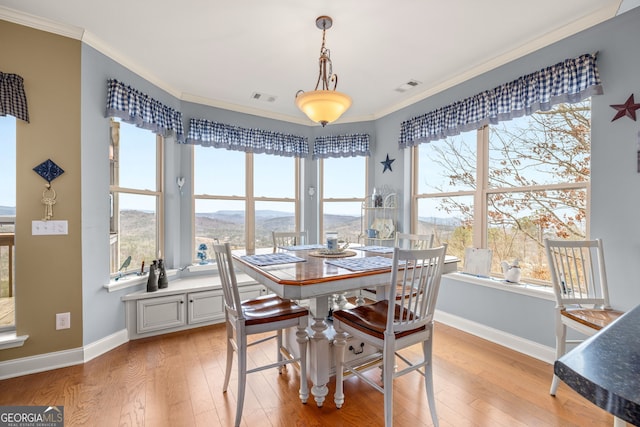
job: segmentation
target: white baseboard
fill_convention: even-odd
[[[0,362],[0,380],[71,366],[87,362],[127,342],[129,337],[126,329],[99,340],[84,347],[22,358]]]
[[[435,316],[435,320],[439,322],[495,343],[548,363],[553,364],[555,360],[555,348],[549,347],[497,329],[492,328],[482,324],[474,322],[464,318],[438,310],[436,310]]]
[[[0,380],[50,370],[71,366],[83,363],[83,349],[81,348],[67,350],[49,353],[5,361],[0,363]]]
[[[84,361],[85,363],[129,341],[128,332],[125,328],[122,330],[92,343],[84,347]]]

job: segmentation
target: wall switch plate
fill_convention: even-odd
[[[56,316],[56,330],[67,329],[71,328],[70,327],[70,314],[71,313],[68,312],[64,313],[57,313]]]
[[[41,220],[33,220],[32,223],[32,235],[68,235],[68,220],[51,220],[47,221]]]

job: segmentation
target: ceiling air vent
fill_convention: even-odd
[[[277,97],[273,95],[266,94],[264,93],[254,92],[251,96],[251,98],[258,101],[272,103],[276,101]]]
[[[417,86],[421,84],[422,83],[416,80],[411,80],[407,82],[396,88],[395,91],[402,93],[406,92]]]

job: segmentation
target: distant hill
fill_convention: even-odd
[[[234,210],[223,210],[215,212],[201,213],[196,216],[202,216],[212,218],[221,218],[225,217],[230,218],[236,218],[240,217],[244,218],[244,211]],[[257,210],[256,213],[256,218],[273,218],[290,217],[294,216],[294,212],[287,212],[268,210]]]
[[[196,215],[195,226],[197,236],[207,239],[218,239],[222,241],[242,241],[245,233],[244,226],[244,211],[227,211],[221,211],[204,213]],[[289,231],[295,228],[294,213],[269,210],[256,211],[256,247],[268,246],[272,243],[271,231]],[[325,230],[337,231],[340,237],[356,243],[361,228],[360,216],[346,215],[325,215],[324,222]]]
[[[460,226],[462,223],[461,219],[448,217],[444,218],[440,217],[419,217],[419,222],[441,226],[456,227]]]
[[[11,216],[15,216],[15,212],[16,208],[15,207],[1,206],[0,207],[0,216],[6,216],[4,215]]]

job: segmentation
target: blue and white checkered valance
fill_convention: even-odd
[[[566,102],[575,103],[594,95],[603,94],[595,55],[585,54],[577,58],[566,60],[490,90],[485,91],[474,96],[454,103],[401,123],[399,146],[403,148],[459,134],[466,131],[477,129],[488,124],[493,124],[525,115],[529,115],[537,111],[547,111],[557,104]]]
[[[29,122],[29,119],[26,96],[24,88],[23,78],[19,75],[0,72],[0,116],[12,115],[13,116],[24,121]]]
[[[306,157],[309,152],[309,145],[306,137],[280,133],[266,130],[246,128],[199,119],[191,118],[187,143],[239,151],[270,154],[288,157]]]
[[[182,113],[169,107],[141,92],[114,79],[108,79],[108,88],[106,112],[106,117],[117,117],[128,123],[131,123],[141,128],[150,130],[165,137],[175,136],[178,142],[182,142],[184,138],[184,133],[182,117]]]
[[[349,135],[335,135],[323,136],[316,138],[314,142],[313,159],[324,158],[370,156],[370,138],[368,134],[353,134]]]

